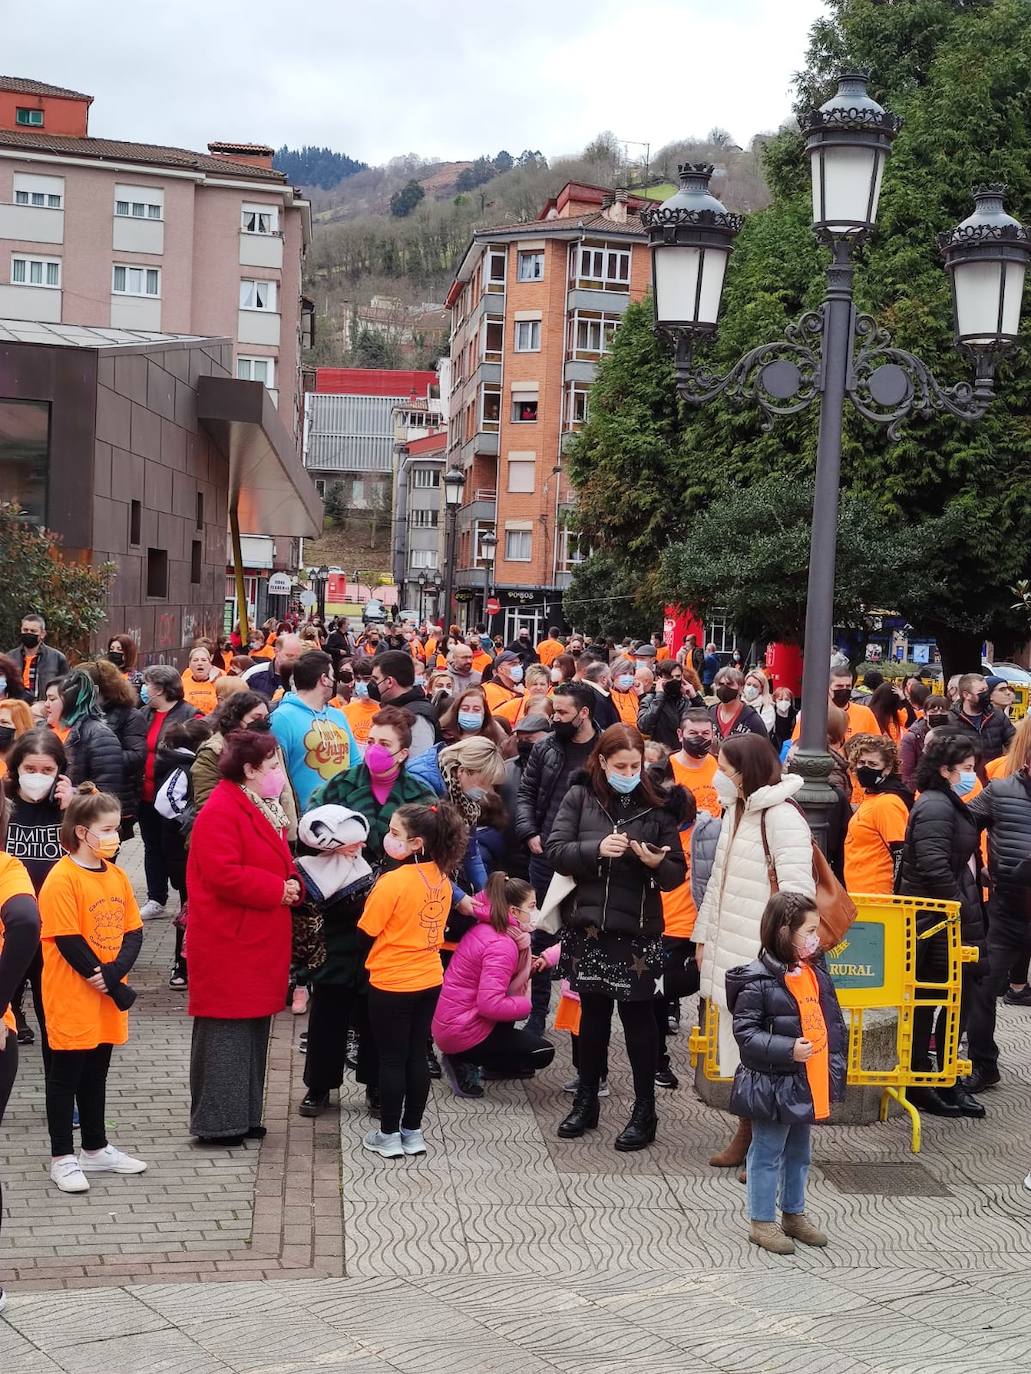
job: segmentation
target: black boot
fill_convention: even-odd
[[[657,1118],[653,1099],[636,1099],[630,1120],[624,1129],[616,1139],[614,1147],[618,1152],[630,1152],[644,1149],[655,1140],[657,1125]]]
[[[568,1139],[581,1137],[586,1131],[597,1127],[599,1118],[598,1088],[591,1088],[581,1085],[577,1090],[571,1111],[558,1127],[557,1132],[559,1137]]]
[[[939,1095],[946,1103],[958,1107],[962,1115],[975,1119],[983,1119],[986,1115],[986,1110],[983,1104],[965,1088],[958,1080],[954,1086],[937,1090]]]
[[[919,1112],[929,1115],[950,1118],[958,1118],[963,1114],[958,1106],[942,1097],[936,1089],[927,1087],[913,1087],[908,1090],[907,1095],[909,1101]]]

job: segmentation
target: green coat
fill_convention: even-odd
[[[341,805],[359,813],[369,822],[369,835],[363,850],[365,859],[373,866],[383,861],[383,840],[388,830],[391,817],[400,806],[411,803],[434,803],[437,797],[421,780],[411,777],[403,767],[382,807],[372,792],[370,773],[363,762],[336,775],[315,791],[309,802],[309,810],[328,804]]]

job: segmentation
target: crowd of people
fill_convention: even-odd
[[[573,1073],[554,1130],[568,1140],[600,1127],[614,1011],[621,1024],[633,1079],[634,1109],[612,1141],[617,1151],[645,1150],[660,1130],[657,1094],[680,1086],[668,1043],[681,1029],[682,1000],[698,993],[716,1011],[720,1073],[734,1078],[735,1135],[710,1161],[747,1179],[751,1241],[778,1254],[827,1241],[804,1211],[810,1128],[844,1092],[845,1034],[820,943],[812,832],[796,800],[804,779],[792,770],[801,724],[793,691],[689,636],[675,653],[661,640],[593,640],[552,627],[538,644],[525,627],[507,644],[479,627],[284,622],[193,644],[183,671],[161,662],[142,667],[133,636],[115,633],[97,659],[73,666],[47,641],[44,617],[25,615],[18,646],[0,659],[0,752],[4,793],[0,879],[0,1119],[16,1077],[18,1049],[39,1041],[55,1188],[84,1193],[93,1172],[140,1173],[147,1165],[106,1138],[105,1095],[113,1048],[127,1040],[135,993],[129,981],[148,921],[175,919],[171,988],[184,991],[192,1026],[189,1129],[198,1147],[232,1148],[260,1137],[270,1019],[286,1006],[308,1017],[301,1116],[317,1117],[353,1071],[379,1124],[363,1136],[366,1149],[388,1160],[427,1152],[422,1115],[435,1076],[460,1097],[482,1098],[493,1079],[530,1078],[554,1059],[554,1033],[569,1032]],[[996,1000],[1027,1007],[1031,868],[1031,716],[1013,725],[1006,683],[974,673],[951,679],[940,694],[917,678],[892,683],[872,672],[857,686],[846,660],[831,663],[827,748],[834,763],[826,858],[848,891],[958,900],[964,941],[979,948],[979,962],[964,966],[959,1021],[974,1069],[967,1081],[909,1094],[920,1110],[944,1117],[984,1117],[979,1094],[1000,1081]],[[917,1011],[912,1066],[930,1070],[948,1027],[934,1005]],[[119,844],[139,831],[147,892],[141,909],[117,861]],[[947,951],[944,933],[919,942],[918,976],[941,976]]]

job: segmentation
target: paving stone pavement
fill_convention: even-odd
[[[999,1008],[1005,1084],[985,1097],[986,1122],[925,1120],[923,1152],[912,1157],[903,1120],[868,1128],[822,1128],[816,1135],[809,1208],[830,1233],[831,1246],[782,1259],[759,1252],[745,1241],[743,1191],[731,1172],[711,1170],[704,1161],[725,1136],[730,1121],[700,1104],[687,1084],[686,1034],[670,1042],[684,1086],[661,1097],[659,1141],[640,1155],[617,1155],[610,1144],[629,1112],[630,1076],[614,1036],[611,1084],[599,1130],[580,1141],[559,1141],[553,1130],[567,1104],[568,1038],[559,1033],[556,1064],[532,1083],[489,1084],[483,1101],[458,1100],[435,1084],[425,1124],[431,1151],[423,1160],[383,1161],[360,1148],[368,1122],[357,1086],[345,1084],[341,1105],[312,1124],[296,1116],[302,1062],[295,1045],[304,1019],[277,1017],[271,1046],[266,1139],[259,1147],[214,1153],[193,1148],[187,1133],[188,1024],[181,995],[166,988],[173,936],[167,922],[147,927],[131,1044],[116,1051],[108,1113],[113,1139],[145,1156],[151,1167],[139,1178],[97,1178],[86,1197],[62,1196],[49,1185],[38,1056],[28,1049],[0,1140],[4,1203],[0,1269],[10,1300],[0,1324],[0,1371],[12,1373],[290,1374],[294,1371],[635,1371],[799,1371],[803,1374],[993,1374],[1026,1359],[1031,1308],[1031,1196],[1020,1184],[1031,1163],[1031,1010]],[[139,883],[139,846],[131,845],[123,861]]]

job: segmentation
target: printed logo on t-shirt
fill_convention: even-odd
[[[63,853],[60,843],[60,828],[57,824],[41,827],[28,827],[13,821],[9,826],[5,848],[9,855],[23,861],[55,862],[61,858]]]
[[[304,737],[305,766],[326,780],[349,767],[350,744],[346,732],[331,721],[315,719]]]
[[[112,958],[119,953],[125,931],[125,902],[122,895],[112,892],[107,892],[87,907],[88,932],[86,938],[99,954],[110,954]]]

